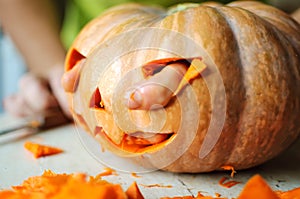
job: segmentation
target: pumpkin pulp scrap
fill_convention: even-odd
[[[42,176],[37,176],[31,177],[24,181],[22,185],[16,186],[12,186],[13,190],[5,190],[0,192],[0,198],[7,199],[15,198],[30,199],[38,198],[47,199],[75,198],[102,199],[110,198],[121,199],[144,199],[138,187],[135,182],[130,186],[126,192],[124,192],[120,184],[113,184],[102,179],[100,173],[97,177],[90,176],[88,179],[88,176],[82,173],[74,174],[57,174],[47,169]]]
[[[59,148],[46,145],[44,145],[36,143],[30,142],[26,142],[24,145],[25,148],[33,154],[35,158],[39,158],[42,157],[56,154],[64,152],[63,151],[63,150]]]
[[[0,190],[0,199],[32,199],[36,198],[51,199],[72,198],[103,199],[107,198],[126,199],[142,199],[144,198],[136,182],[133,182],[125,192],[119,184],[113,184],[102,179],[102,175],[100,174],[96,176],[88,176],[82,173],[74,174],[57,174],[47,169],[42,176],[34,176],[27,179],[20,185],[11,187],[14,190]],[[300,195],[300,188],[296,188],[288,191],[273,191],[261,176],[257,174],[250,178],[237,198],[238,199],[297,199]],[[209,196],[205,196],[198,192],[197,196],[191,196],[163,197],[160,199],[191,199],[195,198],[202,199],[228,199],[222,196],[216,192],[216,197]],[[167,188],[172,188],[172,185],[163,186],[158,184],[147,185],[139,184],[142,186],[149,189],[154,187]]]

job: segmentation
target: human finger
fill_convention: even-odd
[[[128,92],[130,93],[127,97],[127,105],[129,109],[145,109],[147,110],[157,108],[164,106],[169,102],[172,97],[173,93],[178,86],[186,71],[186,66],[182,63],[173,63],[168,65],[162,70],[158,73],[146,80],[137,84]]]
[[[66,94],[62,85],[62,77],[64,73],[64,71],[63,66],[59,67],[58,67],[52,70],[50,75],[49,76],[49,82],[51,89],[59,104],[62,110],[67,117],[72,118],[72,116],[70,112],[68,103],[67,98],[67,94]]]
[[[85,61],[85,59],[78,61],[74,67],[70,70],[64,73],[62,77],[61,82],[63,87],[66,92],[71,92],[71,93],[76,91],[79,82],[80,76],[80,71]]]
[[[59,105],[58,104],[55,98],[52,94],[46,82],[32,74],[28,73],[29,74],[25,74],[20,80],[19,83],[20,95],[22,95],[25,101],[25,102],[33,112],[39,113],[44,111],[52,107],[56,107]]]
[[[13,116],[20,117],[25,117],[30,115],[34,113],[33,112],[26,103],[25,99],[20,94],[16,93],[16,94],[11,95],[4,98],[3,103],[3,107],[6,112]]]

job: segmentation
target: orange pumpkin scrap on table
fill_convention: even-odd
[[[51,199],[58,199],[62,198],[67,199],[73,198],[74,199],[78,198],[95,199],[105,199],[109,198],[114,199],[143,199],[144,197],[136,182],[133,182],[124,192],[120,184],[114,184],[102,179],[100,174],[95,177],[86,175],[81,173],[67,174],[57,174],[47,169],[41,176],[34,176],[27,179],[20,185],[12,187],[12,190],[0,190],[0,199]],[[300,188],[296,188],[288,191],[273,191],[259,174],[250,178],[237,198],[238,199],[295,199],[300,197]],[[190,199],[194,198],[203,199],[208,199],[221,198],[226,199],[226,197],[217,196],[215,197],[202,195],[200,191],[196,197],[191,196],[164,197],[160,199]]]
[[[281,153],[295,141],[300,131],[299,115],[300,111],[300,25],[287,14],[273,7],[257,2],[240,1],[224,5],[216,3],[190,4],[180,4],[167,10],[135,4],[125,4],[110,9],[87,25],[81,32],[68,52],[63,80],[63,85],[68,94],[71,110],[76,121],[100,142],[102,146],[120,156],[133,157],[138,162],[149,166],[174,172],[207,172],[220,169],[224,165],[231,165],[237,170],[249,168],[265,162]],[[139,110],[127,106],[125,100],[129,91],[140,83],[159,76],[171,64],[181,64],[186,68],[186,72],[178,84],[168,102],[159,107]],[[133,94],[128,97],[135,100]]]
[[[137,187],[135,182],[127,189],[126,194],[122,189],[121,184],[113,184],[101,179],[99,176],[95,177],[90,176],[89,179],[87,175],[81,173],[75,174],[57,174],[49,170],[44,172],[43,176],[37,176],[31,177],[24,181],[22,185],[16,186],[12,186],[13,190],[4,190],[0,192],[0,198],[7,199],[15,198],[16,199],[20,198],[25,199],[56,199],[63,198],[67,199],[72,198],[103,199],[107,198],[124,199],[139,199],[143,198]],[[134,197],[130,197],[128,196],[136,196]]]
[[[36,143],[30,142],[29,141],[24,144],[24,147],[33,154],[35,158],[39,158],[41,157],[53,155],[58,154],[63,152],[63,150],[59,148],[46,145],[44,145]]]

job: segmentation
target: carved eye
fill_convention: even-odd
[[[70,52],[68,61],[66,66],[66,70],[68,71],[72,69],[76,64],[76,63],[85,58],[87,58],[75,49],[72,49]]]
[[[90,100],[90,104],[89,107],[92,108],[104,108],[104,106],[101,96],[98,86],[92,95]]]
[[[187,66],[189,66],[191,62],[194,58],[181,58],[176,57],[172,58],[166,58],[162,59],[154,60],[145,64],[142,68],[142,72],[143,72],[145,78],[149,77],[147,76],[152,76],[159,72],[166,66],[170,64],[177,63],[181,63]]]

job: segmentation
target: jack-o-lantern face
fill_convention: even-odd
[[[300,111],[300,25],[286,14],[272,7],[256,2],[234,2],[225,6],[215,3],[199,4],[185,4],[176,6],[167,11],[161,9],[134,4],[121,5],[109,10],[88,24],[81,32],[70,49],[66,61],[66,72],[63,78],[63,85],[68,94],[70,105],[75,119],[106,148],[121,156],[138,156],[145,154],[143,161],[156,161],[166,159],[168,163],[160,168],[176,172],[205,172],[219,169],[224,165],[231,165],[237,169],[245,169],[262,163],[276,156],[290,145],[297,137],[300,131],[299,115]],[[152,78],[159,84],[163,84],[166,70],[170,66],[186,68],[177,82],[171,85],[169,91],[160,91],[158,87],[153,92],[167,93],[165,98],[148,100],[144,108],[134,103],[139,97],[131,89]],[[206,150],[205,156],[201,156],[201,150]],[[155,107],[148,106],[153,100]],[[133,49],[132,46],[145,47]]]

